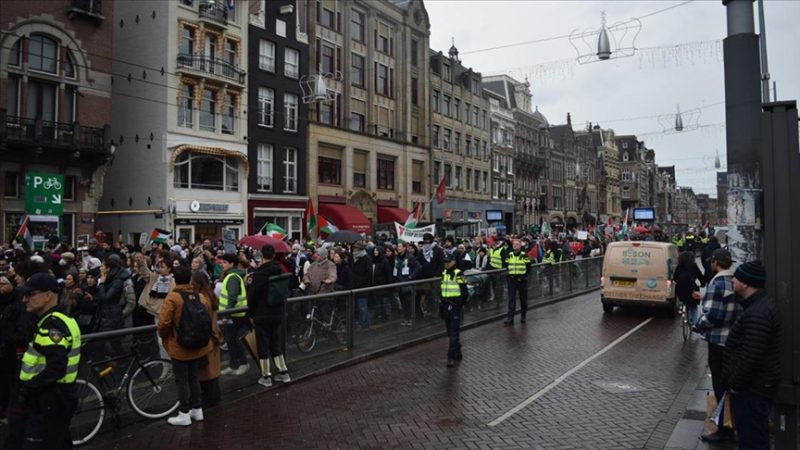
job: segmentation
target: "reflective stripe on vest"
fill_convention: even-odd
[[[444,298],[450,298],[457,297],[461,296],[461,291],[460,286],[458,281],[457,281],[460,276],[461,271],[456,268],[452,276],[448,275],[447,271],[445,270],[442,275],[441,288],[441,296]]]
[[[229,297],[227,285],[230,277],[234,276],[238,278],[240,286],[240,294],[237,296],[235,306],[238,308],[243,307],[247,308],[247,299],[244,280],[241,276],[236,273],[231,273],[225,277],[220,296],[220,310],[224,310],[228,309],[229,301]],[[233,317],[244,317],[246,312],[241,312],[230,315]]]
[[[543,263],[552,265],[556,263],[555,255],[553,251],[552,250],[548,250],[545,254],[543,261]]]
[[[490,266],[495,269],[501,269],[503,264],[502,259],[502,248],[491,249],[490,258]]]
[[[37,325],[37,330],[22,359],[19,380],[24,381],[30,381],[45,369],[47,362],[46,357],[34,348],[35,344],[41,347],[54,346],[61,346],[68,350],[66,374],[56,381],[65,384],[74,383],[77,375],[80,358],[81,334],[76,321],[60,312],[54,312],[40,319]],[[51,316],[55,317],[64,322],[68,329],[70,336],[65,336],[57,342],[50,337],[50,330],[40,327]]]
[[[507,260],[508,268],[508,275],[515,276],[525,275],[527,263],[529,262],[529,258],[524,254],[517,255],[513,253],[508,256]]]

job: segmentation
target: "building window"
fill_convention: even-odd
[[[354,112],[351,112],[350,129],[353,131],[361,132],[365,132],[365,116],[362,114]]]
[[[461,148],[460,144],[461,140],[461,133],[459,132],[455,132],[454,137],[454,141],[453,145],[455,153],[460,155],[461,153]]]
[[[360,87],[364,87],[364,80],[365,60],[364,56],[353,53],[351,55],[351,81],[352,85]]]
[[[236,41],[230,40],[226,40],[225,45],[225,60],[228,64],[230,66],[229,70],[234,68],[238,66],[237,62],[238,44]]]
[[[184,152],[175,160],[175,188],[216,190],[238,192],[239,188],[239,160],[234,157],[211,155],[188,152]]]
[[[443,80],[447,82],[451,82],[451,68],[449,64],[443,64]]]
[[[412,161],[412,193],[417,194],[422,194],[423,192],[422,188],[423,184],[424,176],[424,163],[421,161]]]
[[[378,189],[393,190],[394,188],[394,178],[395,168],[394,170],[395,163],[393,158],[378,157],[377,162],[378,167],[377,180],[377,185]]]
[[[319,23],[324,26],[335,31],[337,30],[336,23],[336,16],[335,12],[331,10],[326,8],[322,8],[319,19]]]
[[[353,183],[354,187],[367,188],[367,164],[368,156],[367,152],[359,151],[353,151]]]
[[[67,175],[64,179],[65,183],[64,184],[64,191],[63,200],[68,201],[74,201],[75,199],[76,177]]]
[[[217,105],[216,98],[216,92],[209,89],[204,89],[203,94],[203,99],[200,114],[200,129],[206,131],[216,131],[216,124],[215,122]]]
[[[488,193],[489,190],[488,177],[489,174],[488,171],[484,171],[483,174],[483,179],[482,183],[483,189],[483,193]]]
[[[284,193],[297,193],[297,166],[298,150],[295,148],[288,147],[284,149],[284,159],[283,163],[285,170],[284,176],[285,180]]]
[[[452,187],[452,169],[451,164],[447,163],[444,164],[444,169],[445,185],[448,187]]]
[[[64,90],[63,122],[72,124],[75,120],[76,114],[76,98],[77,88],[73,86],[67,86]]]
[[[508,181],[506,182],[507,184],[506,192],[507,196],[506,199],[509,200],[513,200],[513,190],[512,181]]]
[[[497,178],[493,178],[492,185],[492,198],[494,199],[498,199],[499,193],[499,183]]]
[[[390,37],[380,32],[377,39],[376,45],[376,49],[381,52],[387,55],[391,55],[391,46]],[[380,27],[385,29],[385,26]]]
[[[21,67],[21,53],[20,51],[21,39],[18,39],[12,46],[10,50],[8,64],[10,66],[17,67]]]
[[[66,58],[64,72],[66,78],[75,79],[76,77],[76,63],[73,55],[71,51],[67,50],[66,53]]]
[[[273,144],[258,143],[257,164],[257,187],[258,191],[272,191],[273,169]]]
[[[433,129],[432,143],[435,148],[439,148],[440,146],[440,126],[434,124]]]
[[[299,73],[300,53],[297,49],[287,48],[285,50],[285,76],[295,79],[299,77]]]
[[[476,104],[473,108],[473,112],[472,119],[473,117],[472,125],[476,127],[480,126],[479,117],[479,113],[480,109],[479,108]]]
[[[488,143],[485,141],[482,142],[483,154],[483,158],[484,160],[488,160],[489,158]]]
[[[326,124],[331,125],[335,125],[336,117],[336,108],[335,101],[327,101],[319,104],[318,108],[319,114],[319,121]],[[336,94],[329,90],[328,93],[329,96]]]
[[[275,43],[262,39],[260,40],[259,53],[259,68],[266,71],[273,72],[275,71]]]
[[[472,188],[472,173],[473,173],[471,168],[467,168],[466,171],[466,190],[471,192]]]
[[[297,131],[298,127],[298,96],[290,93],[284,93],[284,130]]]
[[[433,170],[434,184],[438,186],[438,184],[441,180],[441,162],[439,161],[434,161]]]
[[[7,80],[7,86],[6,111],[9,116],[20,116],[20,77],[16,76],[9,76]]]
[[[376,89],[378,94],[390,96],[389,77],[389,68],[382,64],[377,64],[377,84]]]
[[[326,184],[341,185],[341,160],[327,157],[318,157],[318,177],[320,183]]]
[[[42,35],[30,35],[28,42],[28,65],[29,69],[55,74],[57,74],[58,68],[58,45],[56,41]]]
[[[453,102],[453,116],[456,120],[460,120],[460,115],[461,117],[460,110],[460,99],[454,97]]]
[[[4,191],[3,196],[6,198],[18,198],[20,193],[19,191],[20,181],[20,172],[5,172],[4,183]]]
[[[412,105],[418,105],[418,80],[416,77],[412,77],[411,80],[411,101]]]
[[[322,69],[324,73],[333,73],[335,70],[335,50],[333,46],[324,44],[321,47],[321,61]]]
[[[465,149],[466,157],[471,157],[472,155],[472,139],[470,135],[466,135],[465,140]]]
[[[455,189],[458,191],[462,190],[462,167],[460,166],[456,166],[455,169]]]
[[[351,25],[351,38],[356,41],[361,42],[365,42],[365,34],[364,30],[365,18],[364,13],[356,10],[352,10]]]
[[[447,95],[443,95],[443,109],[442,114],[448,117],[452,116],[451,115],[451,97]]]
[[[222,119],[222,133],[227,134],[235,134],[235,114],[236,104],[237,100],[235,95],[227,94],[225,96],[224,113]]]
[[[443,144],[442,146],[443,150],[448,151],[450,150],[451,130],[446,128],[444,129],[443,140]]]
[[[411,64],[414,68],[418,66],[418,43],[417,39],[413,38],[411,40],[410,56],[411,60]]]
[[[472,84],[472,93],[475,95],[480,96],[481,92],[480,79],[476,78],[474,78]]]
[[[45,121],[56,121],[56,110],[57,88],[55,84],[37,81],[29,79],[27,86],[27,97],[26,101],[27,109],[26,114],[28,118],[40,118]]]
[[[433,105],[432,105],[434,112],[440,112],[440,100],[439,102],[440,95],[438,90],[433,90],[432,95],[432,101]]]
[[[258,124],[262,126],[271,127],[273,126],[274,103],[274,89],[263,87],[259,87],[258,106]]]
[[[474,188],[475,192],[480,192],[480,190],[481,172],[480,171],[476,169],[474,172]]]
[[[493,161],[493,171],[496,172],[500,172],[500,164],[502,156],[498,153],[493,153],[494,156]]]

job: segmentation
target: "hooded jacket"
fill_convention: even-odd
[[[124,283],[126,279],[130,278],[130,274],[121,268],[115,267],[110,270],[104,283],[98,285],[98,293],[93,297],[99,309],[99,320],[97,331],[105,331],[123,328],[122,309],[122,300]]]

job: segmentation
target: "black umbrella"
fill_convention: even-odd
[[[353,243],[360,241],[364,239],[361,234],[355,232],[350,230],[341,230],[333,233],[328,236],[324,242]]]

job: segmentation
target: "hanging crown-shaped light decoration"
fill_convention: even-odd
[[[612,59],[632,56],[636,53],[635,40],[641,30],[641,23],[639,19],[633,18],[624,22],[620,22],[608,27],[604,10],[601,14],[601,28],[589,28],[582,30],[574,30],[569,37],[570,43],[577,52],[577,60],[579,64],[584,64]]]
[[[339,85],[343,78],[342,73],[338,71],[330,73],[323,73],[320,66],[319,72],[312,75],[304,75],[298,80],[303,94],[302,101],[307,104],[312,103],[329,102],[334,100],[338,92]]]

